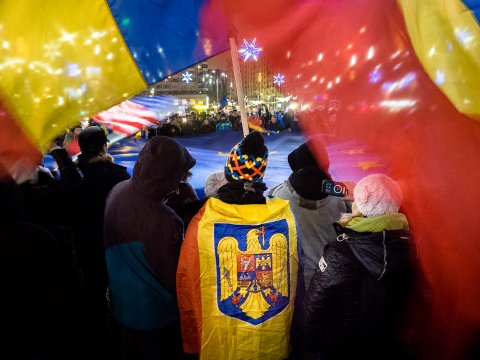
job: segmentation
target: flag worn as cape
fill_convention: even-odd
[[[188,353],[199,353],[201,359],[215,359],[220,354],[227,359],[279,359],[288,357],[290,327],[293,314],[298,265],[297,238],[295,222],[287,201],[276,199],[267,199],[267,205],[231,205],[211,197],[190,223],[182,247],[177,274],[177,296],[180,310],[184,351]]]

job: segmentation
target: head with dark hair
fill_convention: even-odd
[[[103,152],[108,141],[107,136],[104,130],[97,126],[89,126],[80,133],[79,138],[79,144],[83,157],[93,157],[98,155]]]

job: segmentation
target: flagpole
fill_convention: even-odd
[[[230,37],[229,42],[230,40],[230,48],[234,74],[237,96],[240,109],[241,120],[242,124],[243,135],[247,136],[249,132],[248,122],[246,110],[245,101],[243,90],[241,74],[240,69],[238,53],[236,41],[234,37]]]

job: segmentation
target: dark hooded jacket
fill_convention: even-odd
[[[9,177],[0,178],[0,238],[2,242],[2,249],[0,258],[2,293],[2,326],[5,330],[0,347],[0,359],[66,359],[72,344],[73,293],[69,276],[69,264],[62,245],[46,229],[27,220],[23,205],[21,193],[14,180]]]
[[[406,309],[407,300],[411,294],[413,279],[413,264],[411,254],[411,241],[409,232],[405,230],[387,230],[376,232],[358,232],[335,223],[335,229],[339,238],[326,246],[317,271],[311,281],[305,299],[304,337],[306,349],[310,352],[320,352],[323,359],[408,359],[406,348],[402,341],[400,334]]]
[[[113,316],[124,326],[137,330],[150,330],[162,328],[178,319],[178,313],[175,295],[176,270],[183,236],[182,222],[172,209],[165,205],[168,195],[175,191],[188,170],[194,166],[195,161],[185,148],[174,140],[163,136],[156,136],[147,143],[138,156],[133,172],[132,178],[117,185],[109,195],[106,205],[104,231],[106,258],[110,290],[110,297]]]

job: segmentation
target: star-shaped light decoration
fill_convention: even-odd
[[[277,75],[273,76],[274,80],[274,84],[276,84],[280,86],[284,83],[285,83],[285,79],[284,81],[285,76],[279,73]]]
[[[255,38],[249,43],[245,38],[243,41],[244,43],[239,47],[241,47],[239,51],[239,52],[244,59],[244,63],[245,62],[250,58],[251,58],[256,61],[258,60],[258,57],[263,49],[256,46],[256,38]]]
[[[193,81],[192,77],[192,73],[190,73],[187,71],[184,73],[182,73],[182,81],[186,82],[187,84],[192,81]]]

